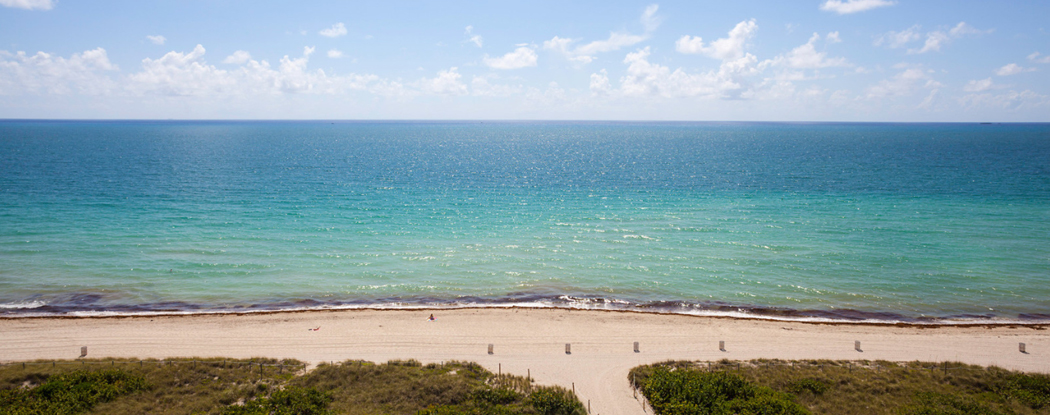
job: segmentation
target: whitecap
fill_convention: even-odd
[[[45,306],[46,303],[42,301],[29,301],[31,302],[11,303],[0,303],[0,309],[33,309]]]

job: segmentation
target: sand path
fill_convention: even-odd
[[[359,359],[381,362],[393,359],[416,359],[425,363],[458,360],[478,362],[490,370],[524,375],[529,372],[537,383],[573,387],[586,404],[589,400],[593,414],[643,414],[643,405],[634,398],[626,377],[632,366],[672,359],[699,360],[772,358],[789,359],[830,359],[912,361],[956,361],[1036,372],[1050,373],[1050,330],[1029,326],[920,327],[802,323],[616,312],[540,309],[464,309],[446,310],[379,311],[375,310],[327,311],[262,314],[91,318],[40,318],[0,319],[0,362],[40,359],[72,359],[79,356],[80,346],[89,346],[89,357],[165,358],[169,357],[294,358],[313,363]],[[1028,354],[1018,352],[1018,342],[1026,343]],[[718,340],[726,341],[726,352],[718,350]],[[853,349],[856,340],[862,341],[862,353]],[[640,353],[633,352],[634,341],[640,342]],[[426,321],[431,312],[438,316],[435,322]],[[486,353],[489,344],[494,344],[494,355]],[[565,343],[571,343],[571,354],[565,354]]]

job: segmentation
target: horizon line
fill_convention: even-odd
[[[349,123],[368,122],[380,122],[385,123],[410,122],[491,123],[621,123],[625,124],[638,123],[713,124],[984,124],[1050,124],[1050,121],[835,121],[763,120],[625,120],[603,119],[424,119],[399,119],[387,118],[365,119],[265,119],[241,118],[0,118],[0,122],[33,121],[74,122],[111,122],[115,121],[130,122],[333,122]]]

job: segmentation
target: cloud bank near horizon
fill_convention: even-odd
[[[687,31],[667,30],[667,5],[650,4],[639,10],[629,28],[609,30],[605,37],[588,39],[559,33],[541,33],[500,48],[488,34],[484,41],[474,23],[456,31],[449,43],[437,42],[438,49],[457,44],[467,59],[430,69],[408,67],[392,72],[352,68],[365,50],[347,46],[348,38],[370,43],[372,36],[352,33],[342,21],[313,32],[288,31],[288,36],[300,36],[301,50],[272,59],[256,58],[273,52],[246,47],[214,57],[202,43],[140,58],[137,63],[115,63],[110,49],[100,46],[67,54],[0,50],[0,94],[7,102],[33,105],[0,105],[0,117],[65,117],[78,112],[112,118],[136,117],[169,118],[173,109],[190,116],[213,112],[216,117],[271,117],[275,114],[296,114],[308,118],[370,117],[397,118],[448,117],[452,118],[703,119],[776,119],[777,114],[795,119],[871,119],[857,114],[876,114],[880,120],[925,113],[925,119],[957,119],[983,113],[1043,121],[1050,99],[1043,84],[1029,84],[1029,78],[1044,70],[1050,59],[1037,51],[1023,53],[961,78],[933,62],[915,61],[918,57],[957,52],[996,34],[995,29],[960,21],[925,29],[919,24],[903,28],[883,28],[866,39],[848,34],[847,28],[817,33],[774,49],[759,46],[775,40],[777,26],[754,17],[714,26],[696,26]],[[898,4],[881,0],[828,0],[819,7],[830,16],[850,15]],[[10,8],[47,10],[55,4],[36,0],[1,0]],[[148,34],[139,36],[155,47],[171,44],[167,36]],[[72,106],[77,102],[102,103],[90,111]],[[871,61],[866,54],[885,55],[885,61]],[[331,66],[336,62],[347,62],[339,70]],[[305,112],[286,110],[295,104]],[[345,107],[359,110],[346,115]]]

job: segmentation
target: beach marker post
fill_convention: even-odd
[[[725,342],[720,340],[719,343],[719,350],[723,352],[725,352],[726,351],[725,346]]]
[[[494,353],[494,345],[492,344],[488,344],[488,350],[487,350],[489,355],[495,354]]]
[[[861,343],[859,340],[857,341],[855,341],[855,350],[858,352],[862,352]]]
[[[1027,354],[1026,348],[1026,344],[1022,342],[1020,343],[1019,344],[1019,349],[1020,353]]]
[[[571,343],[566,343],[565,346],[565,354],[569,355],[570,353],[571,355]]]
[[[639,353],[640,352],[639,347],[639,341],[638,343],[637,341],[633,343],[633,350],[635,353]]]
[[[81,349],[80,359],[87,356],[87,346],[82,346]]]

